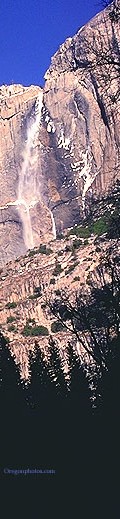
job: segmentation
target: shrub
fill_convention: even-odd
[[[38,253],[46,254],[46,245],[45,244],[41,244],[38,250],[40,252]]]
[[[79,265],[79,261],[75,261],[74,266],[75,267]]]
[[[47,248],[46,250],[46,254],[49,255],[53,253],[53,250],[51,248]]]
[[[42,325],[33,327],[26,325],[23,330],[22,333],[25,336],[47,336],[49,335],[49,331],[48,331],[47,327],[45,327]]]
[[[72,250],[72,245],[66,245],[65,250],[67,252],[73,251]]]
[[[75,276],[74,279],[74,281],[79,281],[80,280],[80,276]]]
[[[60,273],[62,272],[61,264],[60,263],[56,263],[55,269],[54,270],[53,275],[56,276]]]
[[[72,234],[80,237],[85,239],[84,244],[85,245],[89,244],[88,243],[88,239],[91,235],[92,234],[97,234],[98,236],[107,232],[108,227],[108,223],[106,218],[104,217],[102,217],[98,219],[100,220],[95,221],[93,224],[86,226],[76,226],[72,229],[69,231],[68,236],[69,236]],[[75,246],[77,246],[77,241],[76,239],[76,244]],[[72,246],[75,248],[74,245]],[[80,242],[79,245],[80,247]]]
[[[30,294],[29,299],[31,299],[32,300],[37,298],[41,296],[39,295],[41,294],[35,293],[31,295]]]
[[[57,239],[60,240],[64,238],[64,237],[63,233],[58,233],[57,235]]]
[[[75,239],[72,245],[72,250],[76,250],[78,248],[82,245],[82,241],[78,239],[79,240]]]
[[[107,230],[108,226],[106,221],[102,216],[98,221],[94,222],[93,227],[93,233],[98,235],[98,236],[107,232]]]
[[[67,270],[66,273],[67,274],[68,274],[74,270],[75,266],[74,264],[72,265],[70,265]]]
[[[12,316],[8,317],[7,318],[7,323],[11,323],[16,320],[16,318]]]
[[[72,234],[75,235],[76,235],[82,238],[87,238],[89,237],[91,233],[89,227],[87,226],[88,227],[82,226],[84,227],[80,226],[77,226],[75,227],[69,231],[68,236]]]
[[[35,250],[30,250],[29,254],[28,255],[29,257],[30,255],[30,257],[35,255],[37,251]]]
[[[26,320],[26,325],[29,325],[29,323],[34,324],[35,324],[35,319],[33,318],[32,320],[31,318]]]
[[[15,308],[17,305],[17,303],[15,302],[10,302],[6,304],[6,308]]]
[[[91,286],[91,277],[90,273],[89,273],[86,280],[86,283]]]
[[[4,338],[7,344],[11,343],[10,342],[10,341],[9,337],[8,337],[4,335]]]
[[[55,282],[55,278],[51,278],[50,283],[51,284],[53,284],[54,286]]]
[[[8,331],[11,331],[9,332],[14,331],[16,330],[16,328],[12,323],[9,327],[8,325]]]
[[[39,286],[34,288],[34,293],[33,294],[29,296],[29,299],[35,299],[41,296],[41,289]]]
[[[73,271],[75,268],[79,263],[79,261],[75,261],[77,262],[74,262],[74,264],[70,265],[65,273],[66,275]]]
[[[58,288],[55,292],[57,296],[60,296],[61,294],[61,292]]]
[[[59,321],[54,321],[51,326],[51,332],[56,333],[58,333],[60,331],[66,331],[66,329],[64,325]]]
[[[35,288],[34,286],[34,293],[41,295],[41,287],[40,286],[36,286]]]
[[[101,251],[101,249],[98,245],[96,248],[96,251],[97,253]]]
[[[29,256],[34,256],[34,255],[39,253],[43,254],[47,254],[48,255],[52,253],[53,252],[51,248],[46,248],[46,245],[44,244],[40,244],[39,248],[37,249],[32,250],[29,252]]]
[[[34,255],[39,253],[44,254],[48,254],[48,255],[52,253],[52,249],[49,248],[47,249],[45,244],[40,244],[39,248],[38,249],[34,249],[29,251],[29,256],[34,256]]]

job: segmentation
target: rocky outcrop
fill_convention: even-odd
[[[91,282],[91,278],[99,285],[99,269],[97,269],[103,259],[103,250],[107,260],[112,249],[115,258],[119,253],[119,240],[113,239],[109,240],[106,234],[99,236],[92,234],[87,240],[73,235],[72,230],[60,240],[52,240],[43,252],[43,248],[37,248],[18,259],[7,264],[0,271],[0,328],[2,333],[9,341],[9,346],[11,353],[14,357],[15,361],[19,366],[22,379],[28,379],[30,376],[30,352],[34,352],[36,345],[41,349],[48,360],[49,356],[49,342],[51,338],[56,341],[59,351],[66,368],[66,363],[67,347],[68,341],[74,341],[75,348],[79,347],[83,358],[86,354],[85,348],[81,346],[76,342],[76,337],[72,334],[70,322],[67,329],[57,329],[55,325],[60,323],[52,313],[50,307],[51,301],[53,301],[64,293],[72,303],[76,298],[76,293],[82,295],[90,290]]]
[[[118,23],[111,24],[110,7],[93,19],[72,38],[68,38],[60,47],[52,59],[50,67],[45,76],[45,85],[43,93],[41,87],[25,87],[18,85],[3,86],[0,90],[1,109],[0,116],[0,142],[1,146],[0,169],[1,196],[0,205],[0,259],[2,264],[22,254],[42,242],[47,242],[58,233],[69,227],[82,221],[89,212],[92,204],[111,190],[119,174],[118,150],[119,146],[119,100],[117,96],[118,82],[118,76],[114,77],[114,67],[110,64],[106,64],[105,55],[109,55],[109,50],[118,57]],[[101,66],[100,54],[104,49],[104,59]]]
[[[57,297],[60,291],[64,290],[66,294],[73,297],[77,290],[82,291],[85,283],[89,291],[89,277],[94,274],[96,268],[102,258],[103,250],[103,245],[102,238],[97,239],[92,235],[89,239],[87,244],[85,239],[77,239],[72,236],[50,242],[49,247],[46,247],[46,253],[40,253],[39,249],[34,249],[34,254],[30,253],[16,261],[12,261],[1,270],[0,275],[0,290],[1,294],[0,309],[0,327],[3,335],[9,339],[9,347],[11,352],[19,366],[22,378],[28,379],[30,374],[30,368],[29,364],[30,356],[30,352],[34,352],[36,343],[41,349],[45,355],[49,356],[49,340],[51,336],[57,341],[60,353],[66,363],[66,347],[68,340],[77,341],[73,336],[72,332],[64,330],[63,332],[53,330],[52,325],[55,319],[50,310],[50,301]],[[31,330],[41,326],[44,327],[43,333],[31,334]],[[109,250],[109,241],[104,239],[104,251]],[[116,249],[116,242],[111,243]],[[84,349],[81,355],[85,355]]]

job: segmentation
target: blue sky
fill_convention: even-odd
[[[76,31],[98,12],[102,9],[100,0],[0,0],[0,84],[21,83],[25,85],[36,84],[41,85],[44,83],[43,76],[50,63],[50,58],[56,51],[61,43],[69,36],[74,35]]]

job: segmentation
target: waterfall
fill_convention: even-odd
[[[52,211],[50,210],[51,217],[52,223],[52,230],[54,239],[56,239],[56,229],[54,217]]]
[[[12,206],[16,206],[18,210],[21,220],[23,228],[23,236],[25,245],[28,250],[34,248],[34,244],[30,213],[30,209],[32,209],[40,199],[40,192],[38,184],[37,171],[37,166],[35,169],[35,161],[37,165],[38,155],[38,144],[39,128],[41,117],[41,112],[43,104],[43,92],[41,91],[37,98],[35,106],[35,117],[30,122],[28,127],[26,140],[22,155],[22,166],[19,173],[18,195],[17,198],[14,202],[7,202],[5,206],[1,208],[3,209]],[[52,222],[52,228],[53,238],[56,239],[56,229],[54,217],[52,212],[50,209],[50,213]]]
[[[34,164],[34,158],[37,138],[39,133],[39,127],[43,102],[43,94],[42,90],[36,100],[35,111],[35,119],[31,123],[28,128],[26,141],[22,156],[23,161],[19,176],[18,195],[17,199],[16,204],[19,208],[19,212],[23,226],[23,235],[25,244],[27,249],[34,247],[33,235],[32,230],[30,214],[30,207],[33,207],[38,200],[39,200],[37,182],[37,178],[32,173],[32,168]]]
[[[31,221],[29,207],[25,200],[19,199],[18,198],[17,204],[19,208],[18,210],[23,226],[23,236],[26,247],[28,249],[34,248],[33,234],[32,231]]]

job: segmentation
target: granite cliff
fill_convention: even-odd
[[[6,262],[17,257],[43,242],[47,242],[65,229],[81,222],[90,212],[94,204],[111,191],[119,175],[118,159],[119,139],[119,124],[118,67],[118,61],[116,68],[109,64],[110,82],[108,75],[108,64],[105,59],[111,50],[113,57],[118,60],[119,38],[119,21],[111,23],[110,6],[99,14],[85,26],[79,30],[73,38],[69,38],[60,47],[52,59],[50,67],[45,76],[45,86],[43,90],[37,86],[24,87],[19,85],[2,86],[0,90],[1,111],[0,116],[0,147],[1,151],[0,170],[1,198],[0,203],[0,259],[2,266]],[[102,63],[98,57],[104,48],[104,59]],[[114,98],[115,103],[110,102]]]
[[[10,350],[20,368],[22,378],[28,379],[30,352],[34,352],[36,342],[48,357],[49,340],[52,336],[57,342],[66,370],[66,345],[72,334],[58,328],[58,324],[51,313],[49,302],[51,297],[56,298],[63,288],[67,295],[73,298],[75,293],[89,288],[90,277],[96,270],[103,258],[111,248],[117,258],[119,231],[119,132],[120,128],[119,109],[119,19],[112,20],[113,12],[112,5],[99,14],[84,27],[80,29],[73,38],[68,38],[52,58],[50,67],[45,76],[45,89],[36,86],[24,87],[20,85],[2,86],[0,90],[1,109],[0,114],[0,183],[1,187],[0,202],[0,288],[1,292],[0,311],[0,325],[3,335],[8,338]]]

